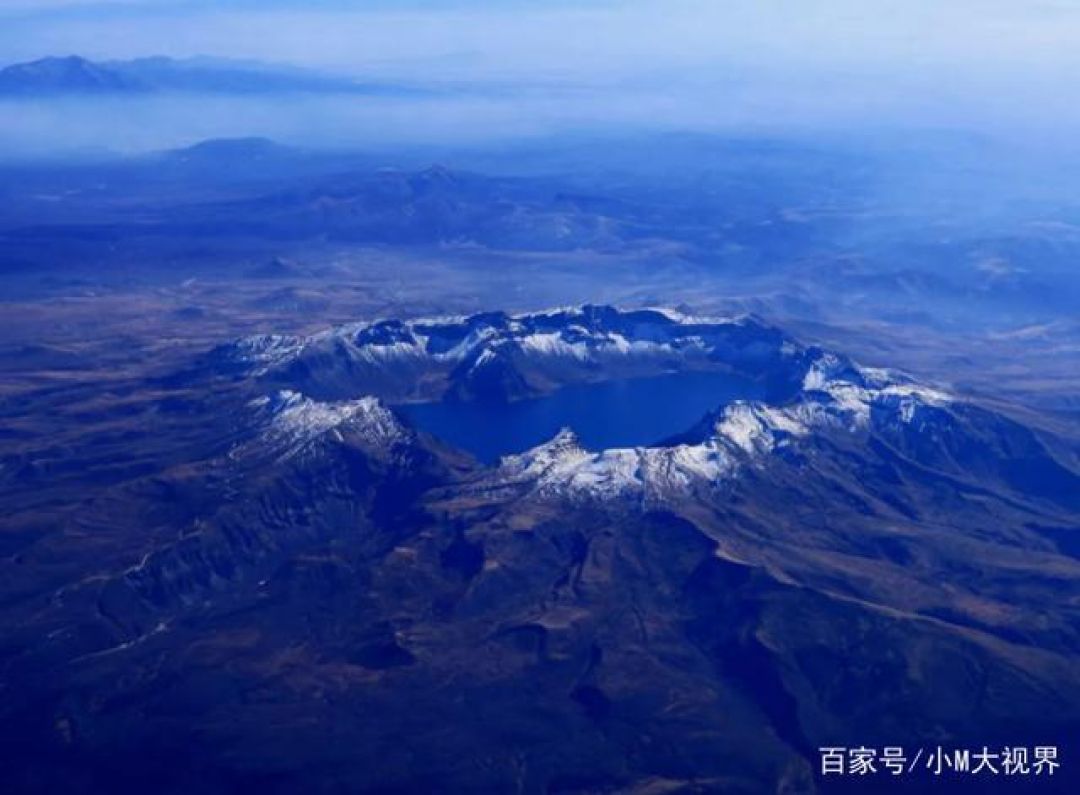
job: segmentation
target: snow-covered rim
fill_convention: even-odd
[[[317,332],[306,338],[313,341],[348,334],[354,334],[377,326],[381,324],[398,322],[408,326],[464,324],[478,315],[489,314],[482,313],[420,316],[409,318],[394,316],[381,316],[370,320],[347,323]],[[729,315],[693,315],[665,306],[618,307],[594,304],[593,308],[612,308],[620,313],[641,312],[654,312],[679,325],[705,324],[710,325],[735,325],[745,323],[753,317],[752,313],[741,313]],[[508,320],[520,322],[530,318],[549,318],[562,314],[584,317],[590,305],[575,305],[571,304],[544,308],[540,310],[504,313]]]
[[[756,401],[735,401],[725,406],[700,441],[666,446],[647,446],[590,451],[584,448],[572,430],[564,428],[550,441],[520,453],[504,456],[490,472],[499,485],[521,484],[538,494],[577,498],[607,498],[631,496],[660,501],[695,487],[716,485],[821,429],[830,428],[853,432],[870,427],[875,422],[912,424],[924,409],[952,403],[952,395],[878,369],[860,367],[826,352],[810,366],[798,395],[779,406]],[[270,413],[266,434],[292,453],[329,434],[338,439],[346,425],[367,444],[385,451],[413,434],[376,396],[336,402],[318,402],[289,389],[251,401],[251,408]],[[855,375],[857,380],[834,375],[837,370]]]
[[[325,340],[352,336],[387,323],[399,323],[407,327],[450,325],[463,325],[479,315],[487,313],[423,316],[405,319],[398,317],[380,317],[370,320],[341,324],[304,336],[276,334],[260,334],[238,339],[235,345],[256,361],[272,360],[278,357],[296,353],[305,346]],[[585,317],[590,309],[612,309],[619,313],[642,312],[653,312],[678,325],[743,325],[754,317],[748,313],[725,316],[691,315],[668,307],[658,306],[647,306],[623,309],[618,307],[568,305],[527,312],[505,313],[505,317],[511,322],[520,323],[532,318],[550,318],[562,314],[577,317]]]
[[[502,482],[530,482],[539,491],[552,490],[562,494],[608,494],[666,492],[724,480],[822,428],[834,428],[853,432],[876,423],[914,423],[925,408],[945,406],[953,397],[893,371],[860,366],[840,355],[812,350],[784,335],[778,351],[783,358],[798,362],[798,390],[780,404],[738,400],[721,408],[699,441],[665,446],[585,450],[572,432],[564,431],[545,444],[502,458],[492,470]],[[388,446],[413,433],[375,396],[322,404],[293,391],[285,390],[261,401],[256,408],[271,412],[267,433],[295,448],[348,425],[372,445]],[[459,359],[499,334],[502,328],[480,324],[445,352],[426,351],[427,337],[416,328],[425,325],[465,325],[477,315],[398,321],[413,338],[358,346],[356,352],[366,360],[384,362],[402,356],[422,355],[436,360]],[[358,333],[389,321],[376,320],[337,327],[306,338],[264,336],[243,341],[263,370],[292,358],[309,343],[330,338],[352,338]],[[622,309],[590,305],[552,308],[539,312],[502,315],[513,324],[560,315],[575,318],[591,314],[652,312],[679,326],[728,326],[753,321],[752,315],[723,318],[696,317],[667,308]],[[562,330],[539,331],[517,340],[526,349],[542,355],[593,355],[578,342],[562,340]],[[668,345],[598,329],[602,349],[633,350]],[[676,338],[705,343],[695,335],[681,337]],[[472,366],[483,365],[483,355]]]
[[[501,481],[527,484],[537,493],[566,497],[603,498],[631,496],[660,501],[695,487],[715,486],[737,475],[742,469],[759,465],[772,453],[789,447],[818,430],[833,428],[853,433],[877,422],[911,424],[918,421],[924,409],[944,406],[954,399],[947,393],[908,381],[892,382],[887,371],[857,367],[868,386],[821,375],[833,361],[827,353],[811,368],[797,397],[779,406],[753,401],[733,401],[720,411],[710,431],[698,442],[662,447],[613,448],[597,451],[585,450],[571,429],[564,429],[549,442],[524,452],[502,458],[496,470]]]
[[[409,320],[374,320],[341,325],[306,336],[263,334],[242,338],[224,348],[224,360],[245,367],[248,376],[263,377],[326,345],[342,345],[350,357],[369,366],[384,367],[402,359],[427,360],[439,366],[453,365],[479,353],[480,357],[472,366],[478,370],[495,358],[479,350],[486,346],[493,350],[516,342],[527,353],[545,358],[569,358],[585,360],[595,355],[632,355],[642,357],[674,354],[673,341],[696,346],[702,354],[710,348],[701,336],[682,333],[681,329],[700,328],[730,329],[758,321],[751,315],[728,317],[693,316],[673,309],[649,307],[626,310],[601,304],[551,308],[538,312],[511,314],[487,313],[505,318],[505,322],[469,324],[486,314],[421,318]],[[616,317],[639,313],[653,313],[670,325],[671,341],[640,339],[615,327],[605,328],[603,318],[608,312]],[[430,347],[433,338],[429,331],[440,325],[459,328],[465,333],[447,349],[435,350]],[[564,329],[529,329],[528,322],[564,315],[569,322]],[[392,338],[359,342],[357,337],[384,324],[393,324],[398,327],[388,331]],[[783,356],[794,356],[803,349],[795,343],[786,341],[780,349]],[[571,322],[578,318],[584,319],[592,314],[602,316],[597,326]],[[592,336],[592,340],[566,337],[568,331]]]

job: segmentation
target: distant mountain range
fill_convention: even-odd
[[[950,237],[933,238],[931,226],[909,238],[895,234],[888,216],[867,211],[866,196],[850,185],[837,200],[818,193],[825,180],[816,170],[797,171],[795,152],[781,147],[751,180],[737,170],[741,149],[728,147],[728,156],[689,140],[671,144],[694,152],[693,161],[669,161],[675,182],[660,190],[611,174],[577,173],[585,167],[564,161],[568,170],[520,175],[507,160],[476,169],[466,156],[447,151],[332,150],[282,144],[262,137],[210,139],[184,148],[135,156],[95,155],[74,168],[45,162],[32,166],[0,165],[0,230],[5,246],[0,273],[68,270],[76,263],[137,259],[146,276],[172,256],[188,259],[192,237],[243,253],[220,263],[231,274],[279,256],[310,259],[311,246],[389,245],[492,252],[522,252],[648,259],[658,257],[673,267],[706,268],[710,277],[737,278],[742,291],[748,278],[798,316],[814,315],[842,295],[850,310],[941,325],[965,319],[998,323],[1004,310],[1034,320],[1071,311],[1078,301],[1074,266],[1080,242],[1065,225],[1004,229],[967,226]],[[651,162],[663,156],[654,150],[634,149],[626,146]],[[108,278],[109,268],[94,268],[94,278]],[[826,158],[817,165],[832,164],[843,173],[843,164]],[[1009,262],[991,271],[978,263]],[[770,307],[754,304],[743,308],[769,313]]]
[[[93,61],[75,55],[64,57],[48,57],[30,62],[15,64],[0,70],[0,96],[96,95],[115,95],[175,92],[239,94],[292,93],[346,93],[383,94],[414,93],[408,88],[361,82],[349,78],[291,67],[204,57],[185,59],[176,59],[158,56],[125,61]]]

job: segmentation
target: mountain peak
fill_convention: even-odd
[[[292,153],[296,150],[265,137],[250,136],[252,137],[214,138],[200,141],[188,147],[170,151],[167,155],[184,160],[194,158],[259,158]]]
[[[96,62],[77,55],[45,57],[31,62],[14,64],[0,70],[0,93],[12,96],[28,95],[175,92],[229,94],[253,94],[274,92],[309,93],[394,93],[400,90],[394,87],[363,84],[350,78],[324,74],[295,67],[211,58],[174,59],[166,56],[151,56],[130,60]]]
[[[386,449],[408,437],[408,432],[393,413],[375,397],[365,396],[354,400],[334,402],[315,401],[294,390],[280,390],[274,394],[254,400],[251,405],[255,409],[265,413],[268,418],[268,437],[294,450],[302,448],[319,438],[330,435],[338,439],[346,429],[354,429],[367,447]]]
[[[64,92],[97,93],[133,90],[136,86],[118,72],[77,55],[45,57],[31,62],[12,65],[0,70],[0,93],[45,93]]]

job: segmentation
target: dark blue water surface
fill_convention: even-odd
[[[468,402],[448,402],[402,405],[396,408],[416,426],[454,446],[468,451],[481,461],[490,464],[503,455],[520,452],[549,440],[563,427],[573,428],[587,449],[649,445],[689,429],[707,413],[735,399],[760,399],[763,387],[752,381],[726,373],[690,372],[656,377],[569,386],[542,398],[510,403]]]

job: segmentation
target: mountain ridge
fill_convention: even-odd
[[[58,95],[87,96],[122,95],[134,96],[170,92],[241,94],[292,93],[389,94],[417,93],[412,89],[384,84],[370,83],[293,67],[217,58],[198,58],[178,59],[156,56],[124,60],[94,61],[78,55],[48,56],[37,60],[12,64],[0,69],[0,96],[17,97]]]
[[[283,781],[362,791],[647,791],[660,779],[686,791],[819,792],[817,747],[1036,745],[1078,735],[1080,676],[1072,662],[1080,637],[1080,613],[1062,592],[1080,579],[1080,563],[1069,545],[1080,509],[1069,499],[1080,476],[1067,466],[1061,483],[1040,473],[1054,458],[1036,434],[963,396],[805,344],[763,321],[584,305],[545,312],[353,323],[308,336],[249,336],[209,352],[171,384],[153,380],[124,398],[150,407],[156,457],[107,485],[96,479],[98,448],[67,445],[70,472],[36,466],[50,447],[0,459],[0,485],[50,512],[49,526],[29,525],[18,510],[0,520],[25,543],[0,561],[0,682],[11,683],[0,703],[0,737],[16,752],[2,775],[22,786],[158,782],[157,790],[223,793]],[[454,386],[490,351],[502,351],[524,383],[548,388],[625,371],[627,358],[651,373],[679,362],[777,369],[783,375],[769,400],[728,402],[678,439],[650,447],[586,451],[572,432],[485,467],[405,422],[385,399],[416,374],[437,378],[425,400],[483,400]],[[111,414],[85,432],[116,440],[110,455],[125,461],[130,443]],[[181,739],[199,767],[173,753]],[[907,791],[923,791],[927,779],[912,776]]]

